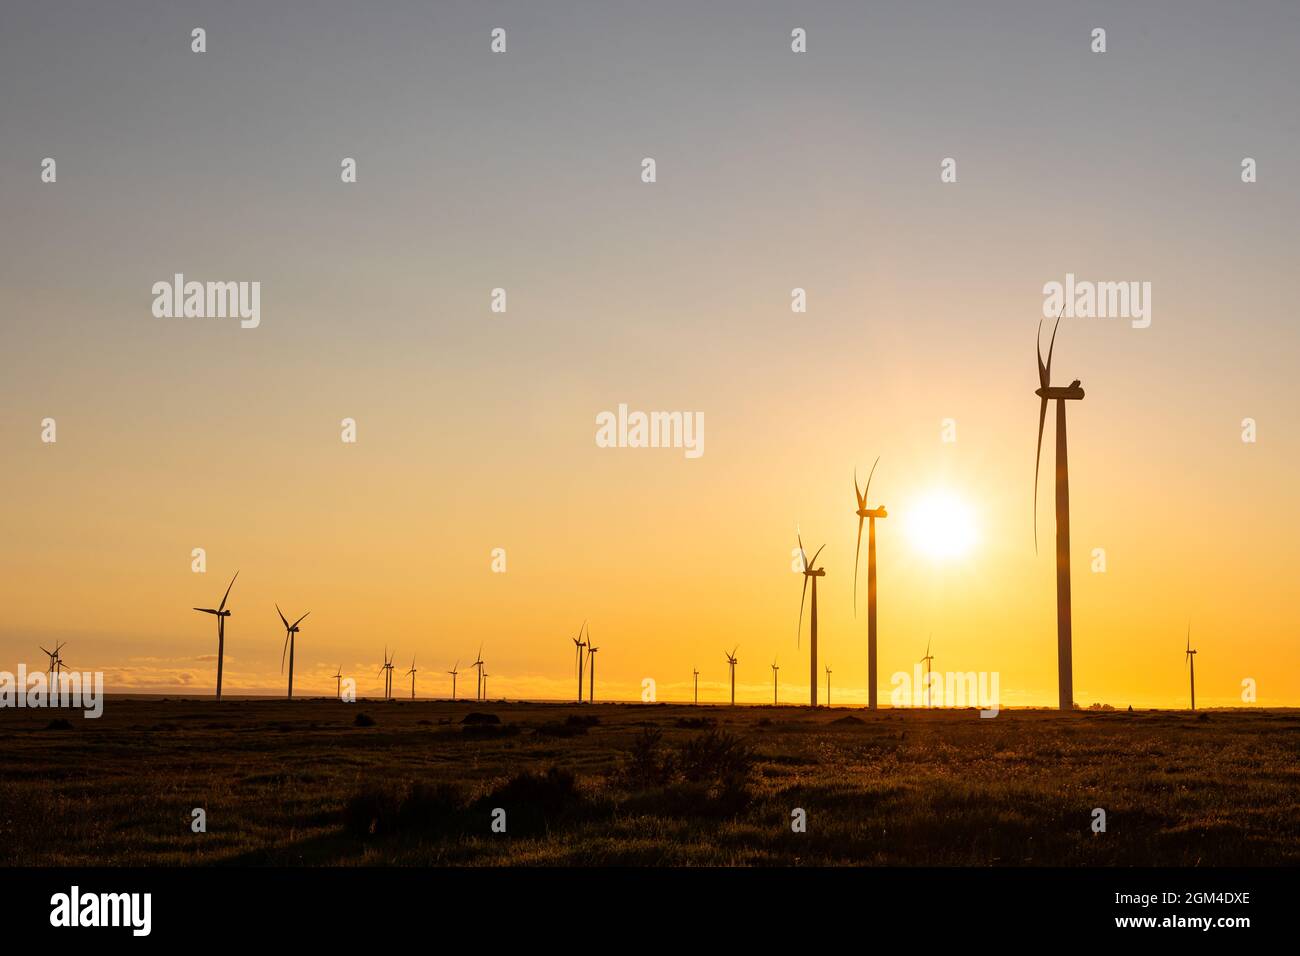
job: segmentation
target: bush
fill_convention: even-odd
[[[392,784],[371,784],[364,787],[348,800],[343,809],[343,823],[346,831],[357,837],[389,836],[399,832],[445,830],[454,825],[467,806],[466,796],[458,785],[446,783],[429,784],[417,781],[405,788]]]
[[[496,725],[501,724],[501,720],[498,715],[490,713],[478,712],[470,712],[462,719],[461,723],[465,725]]]
[[[528,835],[544,832],[566,815],[576,813],[585,802],[576,787],[576,779],[571,770],[552,766],[544,775],[527,770],[511,778],[504,784],[478,800],[475,805],[480,811],[489,812],[499,807],[507,811],[507,833]]]
[[[358,727],[371,727],[376,725],[375,720],[363,712],[358,712],[354,720],[354,725]]]
[[[619,780],[627,789],[638,790],[664,786],[672,781],[674,774],[674,763],[672,755],[664,751],[662,744],[662,733],[658,728],[647,727],[634,741],[625,763],[619,773]]]

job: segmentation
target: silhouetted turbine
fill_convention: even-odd
[[[224,608],[234,582],[238,575],[238,570],[229,585],[218,608],[214,609],[194,607],[194,610],[215,615],[217,617],[219,642],[216,693],[216,699],[221,700],[224,653],[224,621],[232,612]]]
[[[803,548],[800,535],[798,537],[800,552],[803,562],[803,573],[804,577],[797,637],[801,640],[802,624],[802,616],[807,590],[808,580],[812,579],[812,596],[810,622],[811,637],[810,648],[811,677],[810,682],[810,706],[815,708],[817,704],[817,686],[818,682],[817,665],[818,616],[817,605],[817,578],[825,575],[824,569],[813,567],[824,545],[816,551],[810,563]]]
[[[1036,348],[1040,387],[1035,392],[1041,399],[1035,474],[1034,514],[1035,534],[1035,549],[1037,554],[1036,520],[1037,510],[1037,489],[1042,439],[1049,400],[1056,400],[1056,457],[1055,494],[1057,537],[1056,557],[1058,610],[1058,685],[1060,710],[1073,710],[1072,669],[1072,639],[1068,463],[1065,401],[1084,399],[1084,392],[1076,378],[1069,387],[1051,387],[1050,372],[1055,339],[1060,320],[1059,314],[1053,332],[1046,364],[1041,355],[1041,320]]]
[[[857,574],[864,520],[869,520],[868,553],[868,659],[869,709],[877,709],[877,601],[876,578],[876,533],[875,522],[888,516],[885,506],[873,509],[867,507],[870,483],[880,457],[874,462],[865,490],[858,491],[856,469],[854,474],[855,492],[859,522],[857,544],[855,551],[854,588],[854,613],[856,617]]]
[[[726,655],[729,664],[731,691],[731,705],[734,706],[735,702],[735,670],[738,660],[735,655],[738,648],[737,644],[732,653]]]
[[[276,603],[276,609],[286,629],[286,635],[284,649],[282,649],[282,674],[284,671],[285,653],[287,649],[289,666],[288,679],[288,698],[292,699],[295,636],[299,631],[299,625],[310,612],[308,612],[291,624],[287,620]]]

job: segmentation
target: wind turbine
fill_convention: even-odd
[[[811,660],[810,707],[817,707],[817,645],[818,627],[817,604],[817,578],[825,575],[824,569],[813,567],[820,552],[824,547],[819,548],[810,563],[803,548],[800,535],[798,538],[801,556],[803,560],[804,578],[797,638],[801,638],[804,601],[807,595],[807,587],[810,577],[812,581],[812,597],[810,621],[811,633]]]
[[[826,705],[829,709],[831,706],[831,696],[830,691],[831,683],[830,679],[832,672],[828,664],[825,669],[827,681],[827,694]]]
[[[289,668],[288,679],[288,698],[292,698],[294,656],[294,639],[299,630],[299,625],[310,612],[303,615],[292,624],[288,622],[276,603],[277,611],[286,629],[286,635],[284,649],[282,649],[282,674],[284,670],[284,663],[285,651],[287,651]]]
[[[219,643],[216,694],[217,701],[221,699],[224,652],[224,621],[232,612],[224,608],[234,582],[238,575],[237,571],[226,591],[220,604],[217,609],[195,607],[194,610],[215,615],[218,622],[218,635]]]
[[[575,645],[576,661],[578,672],[578,702],[582,703],[583,683],[583,650],[588,644],[582,640],[583,635],[583,631],[586,626],[585,620],[583,625],[580,629],[577,637],[572,638]]]
[[[776,662],[777,659],[774,655],[774,660],[771,667],[773,673],[774,687],[774,707],[777,703],[778,693],[778,676],[779,666]]]
[[[415,683],[417,670],[415,666],[415,657],[413,656],[412,664],[410,670],[406,673],[412,677],[411,686],[411,699],[415,700]]]
[[[1195,711],[1194,657],[1198,652],[1190,647],[1190,623],[1188,629],[1186,651],[1185,658],[1189,666],[1190,687],[1191,699],[1191,710]]]
[[[457,660],[452,669],[446,673],[450,674],[453,678],[453,688],[452,701],[456,702],[456,679],[458,672],[459,661]]]
[[[694,704],[698,706],[698,681],[699,671],[693,668],[694,686]]]
[[[918,663],[926,663],[926,674],[924,683],[926,698],[926,706],[929,707],[931,702],[930,685],[931,664],[934,658],[930,651],[931,640],[927,638],[927,653]]]
[[[336,670],[336,675],[332,675],[336,678],[336,699],[341,699],[341,681],[342,677],[341,670],[341,663]]]
[[[1059,314],[1053,332],[1046,364],[1041,355],[1041,320],[1037,346],[1038,373],[1040,386],[1035,392],[1041,399],[1035,474],[1035,495],[1034,512],[1036,553],[1037,488],[1042,439],[1049,400],[1056,400],[1056,437],[1055,498],[1057,535],[1056,558],[1057,580],[1059,710],[1073,710],[1072,669],[1072,642],[1068,464],[1066,416],[1066,401],[1083,399],[1085,394],[1077,378],[1067,387],[1052,387],[1050,383],[1051,364],[1056,334],[1060,320]]]
[[[483,699],[487,701],[487,679],[490,675],[483,671],[482,678],[482,689]]]
[[[477,670],[476,699],[483,699],[483,670],[484,662],[481,656],[482,644],[481,644],[474,663],[472,665]]]
[[[876,518],[884,519],[888,516],[885,506],[873,509],[867,507],[870,482],[879,461],[879,456],[874,463],[864,490],[858,491],[856,469],[854,475],[855,491],[859,521],[854,574],[854,613],[856,617],[857,575],[863,525],[864,520],[869,519],[868,552],[868,651],[869,709],[877,709],[877,625],[876,570]]]
[[[377,673],[383,675],[385,680],[384,689],[385,699],[391,698],[392,659],[395,658],[395,650],[391,659],[385,646],[384,657],[384,662]]]
[[[738,662],[735,655],[739,645],[737,645],[730,654],[725,654],[729,663],[731,691],[731,705],[734,706],[735,702],[735,668]]]
[[[49,671],[51,678],[55,675],[56,668],[60,659],[59,653],[62,647],[65,646],[66,642],[56,644],[56,649],[52,651],[41,646],[41,650],[49,656]]]
[[[594,655],[600,648],[595,646],[591,646],[589,632],[588,633],[588,650],[589,672],[589,686],[588,701],[594,704]]]

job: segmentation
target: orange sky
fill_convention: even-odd
[[[460,9],[433,33],[401,16],[358,32],[305,16],[290,23],[213,19],[220,43],[200,61],[166,47],[188,18],[170,13],[140,31],[30,25],[26,48],[0,58],[8,148],[0,163],[7,230],[0,238],[3,494],[0,516],[0,668],[43,664],[37,645],[65,639],[71,665],[106,671],[109,691],[213,692],[213,620],[189,608],[214,604],[237,568],[225,662],[227,693],[281,693],[279,604],[303,623],[296,690],[331,694],[337,664],[371,695],[385,643],[405,670],[416,654],[421,695],[446,694],[448,667],[484,646],[493,696],[566,697],[574,692],[572,635],[586,617],[598,645],[598,697],[635,700],[648,676],[662,699],[685,699],[698,666],[702,700],[724,700],[727,650],[739,643],[738,698],[769,701],[774,654],[786,702],[807,700],[807,637],[795,644],[801,578],[790,570],[796,527],[822,553],[821,660],[832,664],[835,703],[865,701],[865,613],[852,617],[853,473],[882,455],[871,497],[891,510],[879,529],[881,694],[934,643],[936,669],[998,671],[1004,706],[1056,703],[1050,420],[1037,557],[1031,527],[1037,379],[1030,351],[1047,283],[1066,276],[1153,283],[1152,326],[1081,317],[1062,324],[1054,380],[1082,379],[1088,398],[1070,406],[1076,695],[1079,704],[1185,705],[1184,630],[1192,624],[1199,705],[1238,705],[1242,679],[1257,681],[1259,705],[1300,705],[1300,657],[1290,612],[1300,551],[1294,382],[1300,347],[1289,291],[1300,203],[1280,169],[1300,145],[1284,123],[1296,63],[1264,24],[1218,21],[1213,63],[1249,63],[1252,70],[1211,70],[1191,26],[1153,31],[1137,12],[1117,13],[1112,35],[1146,38],[1090,60],[1079,26],[1042,12],[999,15],[955,10],[941,25],[898,10],[871,24],[821,29],[807,61],[790,60],[786,16],[769,13],[684,36],[662,17],[624,10],[630,22],[585,24],[620,41],[570,56],[571,25],[518,14],[518,57],[497,62],[460,37],[488,28]],[[262,324],[154,318],[150,287],[173,276],[262,282]],[[595,415],[618,408],[703,412],[706,453],[595,447]],[[920,501],[940,491],[971,509],[976,539],[965,555],[935,561],[906,532]],[[339,183],[340,156],[359,157],[359,183]],[[1258,184],[1238,180],[1243,155],[1261,156]],[[58,184],[40,183],[39,160],[59,157]],[[944,156],[958,158],[958,183],[938,182]],[[659,182],[640,182],[642,157],[658,158]],[[807,289],[809,313],[790,313],[791,288]],[[507,315],[487,310],[496,286],[509,291]],[[359,442],[340,442],[342,418],[358,420]],[[57,419],[58,443],[41,444],[40,421]],[[190,572],[194,547],[207,549],[208,574]],[[1241,442],[1241,419],[1258,420],[1258,442]],[[490,572],[495,547],[506,548],[508,572]],[[1108,571],[1088,570],[1100,546]]]

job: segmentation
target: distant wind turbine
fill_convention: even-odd
[[[341,663],[336,670],[336,675],[332,675],[336,678],[336,699],[341,699],[341,681],[342,677],[341,670]]]
[[[1197,651],[1190,648],[1190,623],[1188,627],[1186,650],[1185,658],[1189,667],[1190,688],[1191,700],[1191,710],[1196,711],[1195,702],[1194,661]]]
[[[811,636],[811,654],[810,707],[817,707],[817,649],[818,627],[817,600],[817,578],[826,575],[823,569],[813,567],[824,545],[817,550],[811,562],[808,559],[799,535],[798,539],[803,565],[804,579],[797,636],[801,638],[804,601],[807,595],[808,580],[812,579],[812,596],[810,622]]]
[[[699,671],[693,668],[694,688],[694,704],[698,706],[698,681]]]
[[[731,691],[731,705],[734,706],[735,702],[735,670],[738,660],[735,655],[738,648],[737,644],[732,653],[726,655],[729,664]]]
[[[924,684],[926,699],[926,706],[929,707],[931,701],[930,684],[931,665],[934,658],[930,651],[931,640],[928,637],[926,655],[917,663],[926,663],[926,671]]]
[[[57,666],[60,659],[60,651],[66,642],[56,644],[56,649],[52,651],[41,646],[41,650],[49,657],[49,671],[51,678],[55,675]]]
[[[488,699],[487,690],[487,679],[490,675],[484,671],[482,677],[482,689],[483,699],[486,700]]]
[[[829,709],[831,706],[831,695],[830,690],[831,686],[831,682],[830,678],[832,673],[831,669],[828,664],[825,669],[827,681],[827,696],[826,705]]]
[[[282,673],[284,672],[285,652],[288,651],[288,663],[289,667],[288,678],[288,698],[292,699],[295,636],[300,630],[299,625],[310,612],[308,612],[291,624],[287,620],[276,603],[276,609],[283,623],[286,630],[285,646],[282,650]]]
[[[583,625],[580,629],[577,637],[572,638],[575,648],[578,685],[577,689],[578,693],[577,699],[580,704],[583,699],[583,649],[588,645],[583,639],[583,632],[586,626],[585,620]]]
[[[868,657],[869,709],[877,709],[877,617],[876,562],[876,518],[884,519],[888,516],[885,506],[873,509],[867,507],[870,483],[879,460],[879,456],[871,468],[865,490],[858,492],[856,470],[854,475],[855,491],[859,521],[854,574],[854,612],[856,617],[857,573],[860,553],[863,522],[869,519],[868,552]]]
[[[391,689],[392,685],[392,676],[393,664],[392,662],[395,657],[395,650],[391,658],[385,646],[384,657],[384,662],[381,666],[378,673],[384,675],[384,693],[385,699],[390,699],[392,695]]]
[[[774,707],[777,703],[778,697],[778,677],[779,665],[776,663],[777,659],[775,656],[771,668],[773,673],[774,687]]]
[[[458,672],[459,660],[457,660],[452,669],[446,673],[450,674],[453,678],[452,699],[454,703],[456,700],[456,679]]]
[[[483,672],[484,662],[481,656],[482,643],[472,666],[477,670],[476,699],[483,700]]]
[[[232,612],[224,608],[234,582],[238,575],[238,570],[232,579],[218,608],[214,609],[194,607],[194,610],[215,615],[218,622],[218,636],[219,642],[216,693],[217,700],[221,700],[224,653],[224,621]]]
[[[411,667],[407,674],[412,677],[411,684],[411,699],[415,700],[415,687],[417,670],[415,666],[415,657],[413,656]]]
[[[1057,535],[1056,558],[1057,580],[1059,710],[1073,710],[1072,667],[1072,636],[1068,462],[1066,416],[1066,401],[1084,399],[1084,392],[1077,378],[1067,387],[1051,387],[1050,372],[1055,339],[1060,320],[1058,315],[1045,363],[1041,354],[1041,320],[1037,346],[1038,373],[1040,386],[1035,393],[1041,398],[1035,476],[1034,514],[1036,551],[1037,488],[1042,439],[1049,400],[1056,400],[1056,437],[1055,498]]]

